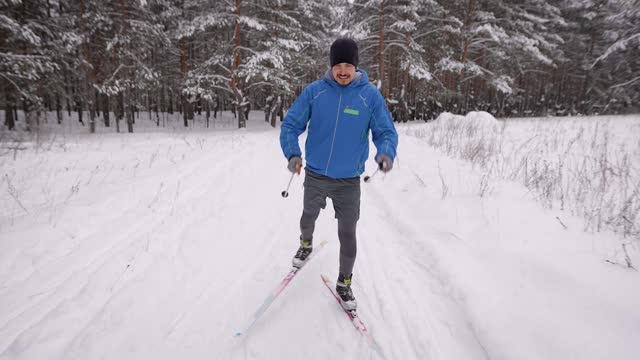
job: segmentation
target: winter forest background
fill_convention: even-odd
[[[0,0],[0,56],[1,100],[6,128],[15,129],[19,109],[24,112],[26,130],[37,126],[44,111],[56,111],[59,123],[64,113],[78,112],[79,120],[93,132],[97,120],[107,125],[123,120],[132,132],[136,112],[151,111],[159,123],[159,113],[181,113],[186,127],[197,112],[209,118],[225,109],[236,113],[239,127],[244,127],[248,109],[263,110],[273,124],[306,84],[319,78],[327,67],[328,47],[337,36],[352,36],[359,42],[361,64],[387,100],[395,121],[431,120],[444,111],[463,114],[473,110],[484,110],[498,117],[584,114],[610,114],[638,112],[640,96],[640,1],[634,0],[433,0],[380,1],[190,0]]]
[[[398,359],[639,360],[640,349],[640,0],[408,0],[404,1],[266,0],[0,0],[0,360],[81,359]],[[401,141],[391,174],[376,172],[375,147],[370,146],[364,174],[373,180],[362,184],[357,257],[353,286],[361,317],[379,346],[377,354],[356,331],[318,275],[337,279],[340,245],[333,205],[319,215],[314,237],[326,244],[243,338],[235,337],[264,305],[290,267],[299,243],[299,218],[304,200],[304,177],[291,174],[279,146],[280,120],[304,86],[320,78],[327,69],[329,46],[338,36],[354,36],[360,47],[361,66],[385,97]]]

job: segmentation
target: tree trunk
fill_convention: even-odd
[[[148,101],[146,101],[148,116],[148,120],[152,120],[153,105],[151,101],[152,97],[151,98],[151,93],[149,90],[147,93],[146,100]]]
[[[60,100],[60,97],[58,93],[57,92],[55,97],[56,105],[56,114],[57,122],[58,124],[62,124],[62,108]]]
[[[584,114],[590,114],[591,110],[589,105],[587,101],[585,101],[587,93],[589,89],[592,79],[592,72],[590,67],[585,67],[584,72],[584,80],[581,89],[580,94],[580,98],[576,100],[580,101],[580,111]],[[596,32],[597,31],[593,30],[590,35],[590,39],[588,57],[589,61],[593,61],[593,52],[596,41]]]
[[[282,98],[279,104],[279,106],[277,112],[278,115],[280,119],[280,123],[284,121],[284,106],[285,100],[286,99]]]
[[[188,64],[187,62],[188,56],[186,40],[184,37],[179,40],[180,62],[180,71],[182,78],[182,83],[185,84],[188,70]],[[181,92],[181,106],[183,117],[184,123],[184,127],[188,127],[189,114],[189,105],[184,92]]]
[[[159,114],[160,110],[160,106],[159,102],[160,100],[156,98],[155,108],[156,118],[156,124],[158,128],[160,125],[160,119]]]
[[[277,117],[279,109],[282,107],[282,98],[281,96],[277,96],[276,100],[274,102],[272,107],[271,105],[270,113],[271,111],[270,118],[270,124],[274,129],[276,126]]]
[[[7,126],[8,130],[15,130],[15,126],[14,113],[12,108],[8,106],[5,109],[5,126]]]
[[[407,68],[403,71],[402,78],[402,84],[408,88],[409,80],[409,68],[407,65]],[[411,45],[411,33],[407,32],[405,36],[405,46],[409,49]],[[406,55],[409,56],[409,54]]]
[[[100,97],[101,95],[98,90],[95,90],[94,93],[95,96],[94,97],[95,109],[96,117],[100,117],[101,106]]]
[[[96,114],[96,110],[97,102],[93,101],[93,100],[89,102],[89,113],[90,117],[89,126],[90,133],[95,133],[96,127],[96,120],[95,122]]]
[[[67,70],[63,71],[64,81],[65,96],[66,106],[69,119],[71,116],[71,109],[70,98],[69,94],[70,94],[68,83],[68,81]]]
[[[265,100],[265,109],[264,107],[265,122],[269,123],[270,122],[271,114],[271,110],[273,106],[274,99],[272,95],[269,95]]]
[[[196,103],[189,102],[190,98],[187,98],[187,106],[186,110],[187,110],[188,119],[193,121],[195,119],[195,115]]]
[[[209,128],[210,118],[211,113],[210,110],[210,101],[208,100],[205,101],[206,113],[206,127]]]
[[[250,111],[251,109],[251,105],[250,101],[246,101],[246,105],[244,106],[245,118],[246,119],[248,120]]]
[[[116,117],[116,132],[120,133],[120,122],[123,118],[125,109],[124,104],[124,92],[120,91],[117,96]]]
[[[183,94],[181,98],[182,108],[183,119],[184,123],[184,127],[188,127],[188,109],[189,105],[187,101],[186,100],[186,96]]]
[[[93,109],[93,105],[90,109],[89,113],[90,117],[90,133],[95,133],[96,129],[96,120],[95,122],[96,113]]]
[[[235,0],[235,12],[236,16],[233,42],[234,42],[233,56],[234,60],[233,61],[231,81],[231,87],[235,96],[235,111],[238,115],[238,128],[246,128],[246,121],[245,114],[243,110],[244,102],[244,97],[240,89],[239,80],[237,73],[241,64],[241,55],[240,51],[241,41],[241,26],[240,19],[242,15],[241,10],[241,0]]]
[[[165,92],[166,90],[164,85],[163,84],[160,90],[160,100],[159,98],[160,106],[160,111],[164,113],[167,112],[166,102],[165,97]]]
[[[380,1],[379,20],[379,43],[378,66],[378,79],[382,85],[381,92],[386,98],[389,95],[385,93],[386,83],[384,76],[385,72],[384,61],[384,15],[384,8],[385,4],[384,1]]]
[[[34,118],[32,108],[30,101],[26,100],[23,100],[23,113],[24,113],[26,129],[25,130],[30,132],[34,130],[35,130],[34,122]]]
[[[130,106],[132,113],[132,123],[135,124],[137,119],[139,119],[140,114],[139,103],[138,91],[132,90],[130,90],[130,94],[132,91],[134,94],[133,98],[134,100],[132,104],[130,104]]]
[[[11,89],[8,84],[5,87],[5,126],[10,130],[15,130],[15,123],[16,119],[14,117],[14,111],[13,109],[15,100],[12,94]]]
[[[84,126],[85,124],[83,120],[83,105],[82,100],[78,97],[76,100],[76,109],[78,113],[78,121]]]
[[[467,7],[467,11],[465,21],[465,31],[463,34],[463,47],[462,51],[461,62],[463,66],[466,64],[468,56],[468,48],[470,44],[472,16],[474,9],[474,0],[468,0]],[[455,79],[455,86],[454,90],[459,93],[460,92],[459,85],[462,80],[464,80],[465,72],[464,66],[460,71],[460,75],[458,79]]]
[[[106,94],[102,94],[103,102],[103,116],[104,126],[108,128],[109,126],[110,128],[110,114],[109,116],[110,110],[110,97]]]
[[[126,91],[126,95],[124,101],[124,109],[127,122],[127,129],[129,133],[133,133],[134,115],[130,97],[131,95],[131,91],[128,87],[125,91]]]
[[[89,69],[85,63],[92,63],[89,49],[87,43],[83,42],[81,45],[79,54],[84,61],[81,61],[81,69],[78,89],[80,93],[79,97],[87,100],[87,107],[90,115],[89,124],[89,129],[90,133],[95,133],[95,109],[96,103],[92,101],[90,79]],[[85,31],[84,17],[85,11],[85,7],[84,0],[80,0],[80,15],[79,20],[80,30],[80,34],[89,36]]]
[[[65,101],[66,99],[66,106],[68,114],[69,119],[70,118],[72,114],[72,112],[70,98],[68,87],[69,86],[65,86],[66,92],[66,96]]]

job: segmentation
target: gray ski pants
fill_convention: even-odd
[[[338,221],[338,236],[340,244],[339,272],[346,276],[351,275],[355,263],[357,247],[356,242],[356,227],[360,212],[360,178],[334,179],[306,170],[304,184],[304,199],[303,212],[300,220],[301,240],[312,241],[315,224],[321,209],[326,208],[326,197],[331,198],[334,207],[335,216]]]

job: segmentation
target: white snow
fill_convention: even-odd
[[[3,14],[0,14],[0,27],[12,34],[18,37],[36,47],[41,46],[43,40],[28,26],[24,26],[18,23],[11,18]]]
[[[436,65],[436,67],[444,71],[449,71],[453,72],[460,71],[464,68],[465,64],[449,57],[445,57],[447,58],[442,58]]]
[[[454,122],[464,124],[471,122],[475,124],[478,124],[480,129],[494,130],[493,128],[499,125],[498,121],[490,114],[486,112],[482,111],[473,111],[463,116],[454,114],[447,112],[443,112],[436,118],[435,122]]]
[[[409,65],[408,63],[409,71],[409,75],[414,78],[417,79],[425,80],[429,81],[434,77],[431,73],[425,65],[426,64],[418,63],[410,63]]]
[[[513,83],[513,79],[510,77],[506,75],[502,75],[497,78],[493,79],[492,79],[491,83],[497,90],[505,94],[511,94],[513,93],[513,89],[511,85]]]
[[[331,202],[317,221],[315,239],[330,242],[302,271],[244,339],[233,336],[287,272],[297,246],[298,224],[302,203],[302,177],[295,177],[286,200],[279,196],[290,178],[278,142],[279,130],[268,127],[261,112],[251,112],[248,129],[237,130],[228,112],[209,129],[198,126],[182,130],[179,120],[157,130],[144,115],[136,124],[136,134],[118,134],[101,126],[93,136],[71,122],[31,143],[3,143],[0,163],[0,359],[376,359],[376,355],[357,334],[319,278],[322,273],[336,281],[339,246]],[[431,124],[399,124],[400,144],[394,170],[362,186],[362,212],[358,230],[359,245],[353,285],[361,316],[389,359],[636,359],[640,351],[640,273],[605,261],[619,245],[618,235],[607,232],[584,233],[583,219],[543,207],[520,184],[494,180],[491,192],[481,198],[477,193],[483,175],[469,163],[446,157],[415,133]],[[462,118],[502,126],[487,113],[477,112]],[[637,240],[629,249],[636,260],[639,252]],[[627,135],[638,143],[639,131]],[[368,174],[375,168],[369,159]],[[440,120],[457,118],[444,114]]]

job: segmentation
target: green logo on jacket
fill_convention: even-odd
[[[359,111],[354,109],[349,108],[345,108],[344,111],[344,113],[352,115],[359,115]]]

